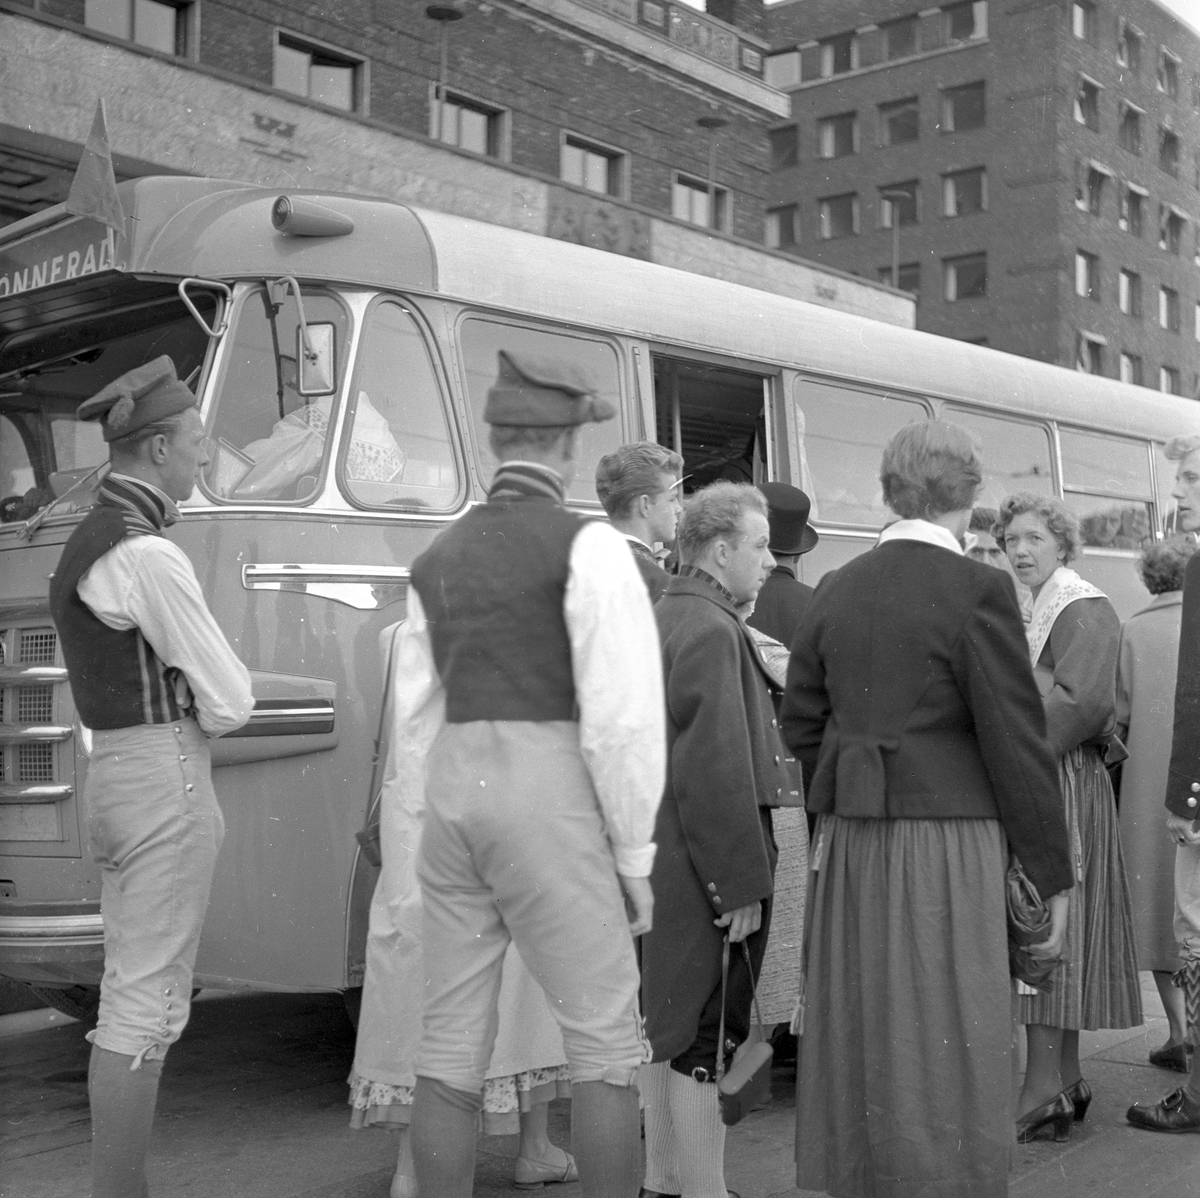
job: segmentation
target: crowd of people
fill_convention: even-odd
[[[522,1189],[578,1180],[587,1198],[727,1198],[720,1079],[747,1046],[765,1038],[797,1052],[796,1184],[837,1197],[1004,1196],[1015,1141],[1067,1138],[1093,1097],[1080,1068],[1079,1032],[1142,1023],[1138,968],[1152,969],[1168,1015],[1168,1038],[1150,1062],[1189,1076],[1159,1103],[1129,1108],[1129,1123],[1157,1131],[1200,1131],[1200,559],[1188,537],[1149,544],[1138,563],[1153,602],[1122,625],[1105,595],[1070,568],[1082,546],[1079,518],[1059,499],[1020,491],[992,511],[975,507],[984,472],[972,435],[942,420],[908,425],[888,442],[879,468],[883,497],[895,516],[873,547],[809,587],[796,579],[799,558],[817,545],[805,493],[783,483],[712,482],[683,499],[683,459],[653,442],[628,444],[599,462],[595,490],[610,520],[587,520],[566,506],[581,427],[615,415],[584,374],[568,364],[502,350],[484,414],[497,467],[486,502],[469,509],[413,563],[406,620],[384,633],[386,755],[381,794],[382,869],[371,906],[365,986],[350,1091],[353,1126],[401,1130],[392,1198],[469,1198],[478,1130],[521,1135],[513,1182]],[[113,460],[97,505],[69,539],[50,594],[80,716],[97,734],[87,781],[94,856],[102,868],[106,964],[90,1074],[95,1198],[146,1194],[144,1165],[163,1057],[187,1021],[192,969],[222,831],[204,739],[245,722],[252,704],[246,672],[216,628],[185,555],[161,536],[207,460],[192,396],[163,358],[117,380],[79,410],[102,422]],[[1048,933],[1027,951],[1054,971],[1037,990],[1010,977],[1006,878],[1017,863],[1045,902]],[[1170,442],[1180,527],[1200,533],[1200,436]],[[571,1097],[571,1152],[550,1143],[546,1104]],[[1024,1085],[1011,1096],[1014,1012],[1027,1037]]]

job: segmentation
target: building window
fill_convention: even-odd
[[[798,126],[790,125],[783,128],[771,130],[769,136],[772,169],[777,170],[795,166],[798,161]]]
[[[722,230],[728,228],[729,204],[729,194],[725,188],[713,186],[711,204],[707,182],[677,172],[673,182],[672,213],[675,218],[700,226]]]
[[[1165,250],[1174,256],[1179,256],[1184,221],[1183,217],[1175,211],[1169,205],[1159,204],[1159,236],[1158,245],[1160,249]]]
[[[1076,38],[1089,42],[1094,41],[1095,29],[1095,9],[1093,4],[1075,0],[1071,7],[1072,31]]]
[[[1120,228],[1137,237],[1142,236],[1144,198],[1142,194],[1128,186],[1122,194],[1118,223]]]
[[[883,36],[883,50],[885,59],[890,61],[910,56],[916,53],[918,48],[917,34],[918,18],[914,15],[881,25]]]
[[[1099,130],[1099,88],[1096,84],[1085,78],[1080,78],[1078,85],[1074,105],[1074,118],[1076,122],[1093,130]]]
[[[801,56],[798,50],[794,49],[770,55],[765,58],[764,73],[765,82],[770,86],[781,90],[798,85],[801,81]]]
[[[827,118],[818,121],[818,156],[827,159],[843,157],[857,153],[859,149],[859,130],[856,112],[851,112]]]
[[[1121,351],[1119,359],[1119,373],[1120,381],[1134,385],[1142,385],[1143,379],[1142,360],[1140,356]]]
[[[1091,335],[1081,332],[1077,336],[1076,369],[1081,372],[1098,375],[1103,374],[1103,342]]]
[[[820,59],[820,77],[827,78],[858,69],[858,48],[855,33],[851,32],[823,40],[819,43]]]
[[[1159,165],[1161,169],[1174,177],[1178,177],[1180,150],[1180,143],[1178,135],[1171,130],[1164,127],[1160,129],[1159,146]]]
[[[1099,302],[1100,297],[1100,264],[1098,256],[1084,251],[1077,251],[1075,257],[1075,291],[1078,296]]]
[[[1159,376],[1159,389],[1166,393],[1177,395],[1181,394],[1180,387],[1180,373],[1178,369],[1170,366],[1161,365]]]
[[[280,32],[275,48],[273,81],[276,88],[346,111],[360,110],[363,92],[361,76],[363,68],[362,61],[300,40]]]
[[[1164,48],[1160,50],[1157,77],[1157,86],[1159,90],[1174,98],[1178,96],[1179,67],[1179,59],[1169,51]]]
[[[1141,54],[1141,36],[1135,29],[1122,21],[1117,48],[1117,57],[1120,64],[1128,68],[1131,74],[1136,77],[1140,70]]]
[[[1119,143],[1122,148],[1133,154],[1140,154],[1141,146],[1141,113],[1138,109],[1127,103],[1122,103],[1119,126]]]
[[[444,99],[440,104],[435,86],[432,90],[430,113],[430,136],[445,143],[473,153],[491,157],[501,157],[503,111],[452,91],[446,91]]]
[[[917,224],[919,219],[918,204],[918,180],[911,180],[880,187],[880,228],[892,229],[897,218],[900,226]]]
[[[572,134],[564,134],[560,155],[560,177],[566,182],[599,194],[618,196],[623,194],[626,155],[612,148],[589,142]]]
[[[766,216],[766,243],[769,248],[780,249],[788,249],[799,244],[798,209],[796,203],[768,209]]]
[[[879,267],[877,273],[879,282],[916,295],[919,294],[920,272],[920,265],[916,262],[902,263],[899,266],[898,282],[893,282],[891,265]]]
[[[945,133],[969,130],[985,126],[985,91],[983,81],[962,86],[944,89],[942,93],[942,116],[941,129]]]
[[[1142,292],[1140,275],[1134,272],[1122,269],[1119,273],[1119,305],[1121,312],[1134,317],[1140,317],[1142,313]]]
[[[1178,292],[1170,288],[1160,286],[1159,299],[1159,324],[1161,328],[1174,332],[1180,332],[1180,308]]]
[[[973,0],[975,1],[944,6],[942,10],[945,40],[948,44],[952,44],[985,38],[987,34],[987,14],[988,8],[986,0]]]
[[[880,146],[891,146],[919,140],[919,116],[918,101],[915,97],[879,105]]]
[[[1081,168],[1077,170],[1079,181],[1076,186],[1076,207],[1095,216],[1101,215],[1103,190],[1106,177],[1105,173],[1089,165],[1085,171]]]
[[[987,186],[985,168],[972,169],[943,175],[943,215],[949,217],[963,216],[987,210]]]
[[[856,193],[849,193],[841,195],[825,198],[818,201],[819,222],[819,232],[821,239],[826,240],[841,238],[856,235],[859,231],[859,201]]]
[[[187,53],[187,24],[188,6],[159,2],[155,0],[84,0],[84,27],[171,55],[184,57]]]
[[[943,260],[944,284],[944,297],[949,303],[986,295],[987,285],[987,262],[985,252]]]

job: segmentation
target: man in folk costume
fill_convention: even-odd
[[[789,484],[774,482],[758,485],[769,505],[770,551],[776,563],[756,598],[753,612],[747,619],[747,623],[790,649],[796,631],[812,597],[814,588],[797,580],[796,574],[800,557],[815,548],[819,541],[818,535],[808,523],[811,504],[806,492]]]
[[[92,734],[85,794],[91,853],[101,869],[101,908],[105,939],[105,967],[89,1069],[94,1197],[119,1198],[147,1194],[144,1166],[164,1057],[188,1021],[193,969],[224,825],[212,786],[208,740],[245,724],[253,706],[250,679],[207,608],[191,562],[163,533],[179,516],[176,502],[188,498],[207,459],[203,426],[193,393],[177,379],[171,358],[163,356],[118,378],[78,408],[80,420],[101,420],[112,469],[100,484],[97,504],[71,534],[51,582],[50,600],[80,721]]]
[[[1179,947],[1181,965],[1173,980],[1184,992],[1187,1021],[1187,1047],[1183,1061],[1191,1060],[1187,1082],[1148,1108],[1136,1103],[1126,1112],[1129,1123],[1144,1129],[1169,1132],[1200,1132],[1200,554],[1192,556],[1185,571],[1173,734],[1166,800],[1166,832],[1175,842],[1175,937]],[[1166,457],[1177,462],[1176,482],[1173,491],[1180,530],[1194,535],[1200,531],[1200,435],[1173,438],[1166,446]]]
[[[654,442],[644,441],[623,446],[600,460],[596,473],[597,494],[614,528],[626,538],[653,603],[657,602],[667,587],[670,577],[653,552],[655,543],[667,545],[674,541],[681,501],[683,459],[679,454]]]
[[[498,376],[484,407],[492,450],[500,462],[486,502],[463,516],[414,562],[406,625],[397,643],[396,723],[401,784],[426,793],[425,823],[417,867],[424,900],[426,999],[412,1121],[413,1153],[421,1198],[465,1198],[472,1190],[477,1113],[494,1038],[502,959],[511,938],[559,1021],[572,1078],[572,1145],[585,1198],[635,1198],[641,1169],[637,1069],[648,1056],[637,1003],[638,975],[633,939],[651,928],[654,821],[663,787],[665,744],[659,643],[647,593],[624,538],[603,522],[585,520],[565,508],[580,425],[613,417],[614,409],[572,364],[501,351]]]

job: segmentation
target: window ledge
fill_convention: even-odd
[[[900,59],[890,60],[830,76],[806,81],[788,86],[782,90],[788,94],[837,82],[849,78],[856,78],[869,74],[927,60],[945,55],[969,50],[990,45],[987,37],[964,43],[959,43],[934,49]]]

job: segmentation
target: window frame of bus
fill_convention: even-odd
[[[353,307],[342,293],[323,281],[314,283],[300,281],[301,298],[305,303],[305,318],[307,323],[323,323],[321,318],[314,319],[307,303],[314,298],[328,298],[341,310],[344,321],[342,346],[338,348],[336,324],[334,335],[334,359],[341,376],[330,394],[332,400],[323,452],[315,486],[303,498],[287,499],[275,497],[257,499],[244,496],[219,496],[207,486],[206,470],[200,473],[193,496],[198,492],[207,502],[225,509],[247,507],[257,510],[273,507],[300,509],[317,505],[325,494],[334,457],[329,451],[331,441],[339,436],[339,423],[349,371],[346,365],[356,353],[358,331]],[[252,300],[268,295],[267,278],[247,279],[237,285],[228,307],[229,325],[221,340],[218,368],[215,378],[207,388],[203,413],[207,435],[214,443],[220,436],[217,426],[226,394],[226,385],[233,364],[238,332],[245,309]],[[292,346],[291,336],[279,340],[280,353]],[[295,299],[289,292],[288,300],[294,304]],[[245,446],[233,446],[240,452]]]
[[[800,477],[800,485],[809,495],[815,511],[819,512],[821,500],[816,490],[806,445],[808,420],[802,400],[802,390],[805,385],[812,384],[848,391],[860,396],[881,400],[891,399],[919,405],[924,411],[926,420],[936,418],[935,405],[929,396],[898,387],[881,387],[864,381],[819,374],[808,371],[796,372],[792,387],[792,403],[793,419],[798,417],[803,421],[805,432],[801,433],[799,424],[788,430],[792,440],[789,444],[789,453],[795,452],[796,475]],[[843,529],[874,538],[890,520],[886,517],[877,524],[859,523],[816,515],[811,521],[818,528]]]
[[[468,468],[463,453],[465,442],[462,425],[455,410],[447,370],[431,327],[423,312],[410,300],[398,294],[385,293],[373,296],[363,311],[355,342],[355,361],[344,403],[345,414],[339,435],[340,442],[333,465],[335,482],[339,492],[352,507],[375,514],[391,514],[411,518],[415,516],[444,516],[458,512],[467,499]],[[426,353],[445,425],[455,474],[455,491],[449,505],[434,508],[402,503],[368,503],[354,493],[346,469],[358,407],[359,386],[367,355],[371,348],[372,320],[377,310],[386,305],[397,307],[410,318]]]
[[[467,420],[466,434],[470,445],[470,468],[482,494],[487,495],[493,475],[487,472],[492,457],[482,417],[483,407],[480,403],[477,418],[468,369],[466,327],[472,321],[512,328],[520,331],[577,340],[605,346],[614,353],[617,393],[609,396],[616,403],[617,411],[611,422],[601,422],[618,429],[618,439],[608,453],[630,440],[627,407],[630,401],[628,377],[629,369],[622,340],[605,332],[482,309],[465,307],[458,313],[454,326],[454,344]],[[587,465],[580,456],[574,480],[565,493],[568,505],[581,505],[598,511],[602,510],[594,488],[594,474],[588,474]],[[572,489],[581,486],[587,489],[589,498],[572,495]]]
[[[1147,506],[1149,510],[1149,540],[1153,541],[1161,536],[1164,516],[1161,507],[1154,459],[1155,447],[1152,440],[1105,432],[1084,426],[1055,422],[1061,495],[1064,503],[1082,520],[1085,515],[1069,500],[1072,495]],[[1148,490],[1140,494],[1079,484],[1068,483],[1067,459],[1063,447],[1063,435],[1073,435],[1142,449],[1145,455]],[[1083,550],[1089,553],[1136,555],[1141,552],[1141,548],[1094,545],[1083,542]]]

